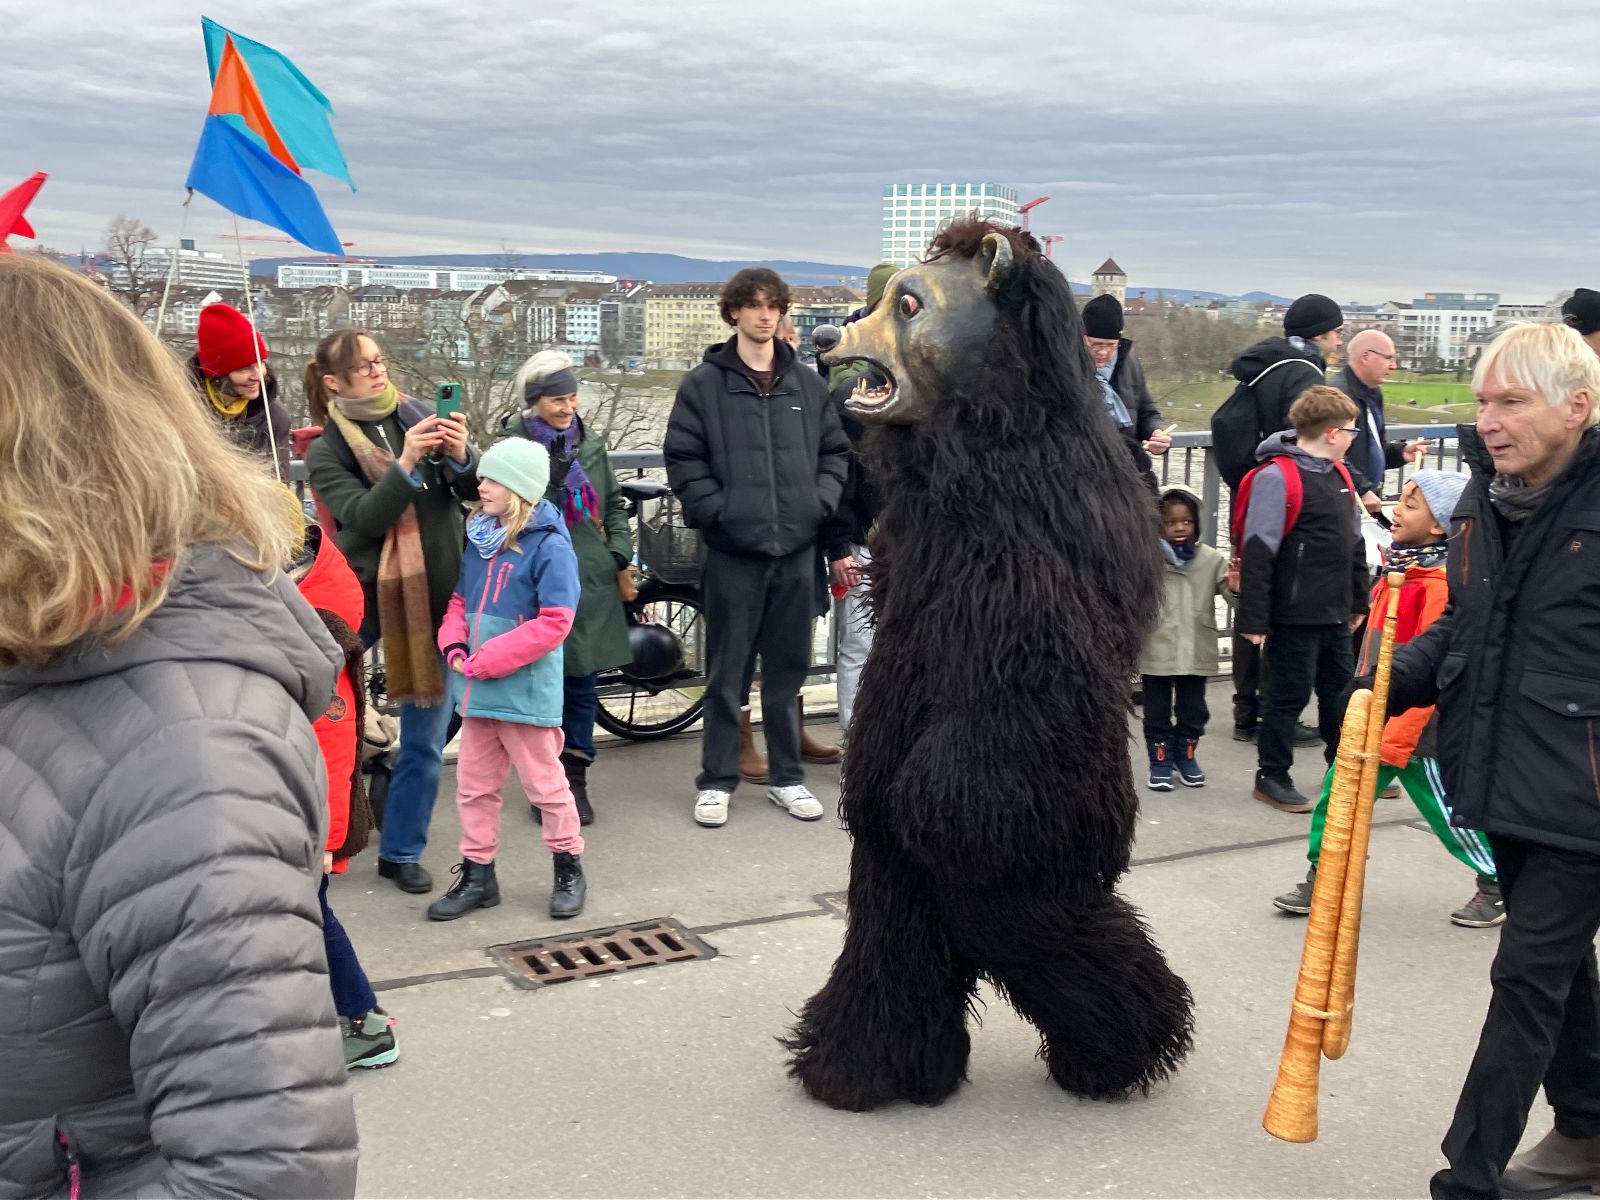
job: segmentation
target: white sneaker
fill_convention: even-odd
[[[769,789],[768,795],[773,802],[797,819],[808,821],[820,819],[824,814],[824,807],[803,784],[776,786]]]
[[[694,819],[698,824],[708,827],[720,827],[727,822],[731,796],[729,792],[716,789],[708,789],[698,791],[694,808]]]

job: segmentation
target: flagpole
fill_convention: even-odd
[[[170,256],[168,276],[163,291],[154,332],[159,340],[162,335],[162,327],[170,293],[177,270],[179,255],[190,211],[189,207],[194,194],[193,189],[188,189],[188,193],[182,207],[182,215],[177,239]]]
[[[254,316],[252,291],[249,271],[243,252],[238,217],[234,213],[233,220],[235,246],[245,278],[245,293],[248,317],[252,330],[256,352],[256,364],[263,409],[264,422],[267,429],[274,473],[280,482],[287,486],[289,481],[283,479],[277,455],[277,446],[270,405],[266,369],[260,354],[262,339]]]

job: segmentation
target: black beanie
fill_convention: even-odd
[[[1123,331],[1124,317],[1122,305],[1111,294],[1104,294],[1094,298],[1084,305],[1082,312],[1086,336],[1099,339],[1120,339]]]
[[[1565,323],[1574,328],[1583,336],[1587,336],[1600,330],[1600,292],[1591,289],[1579,287],[1575,289],[1573,296],[1565,302],[1561,310]]]
[[[1291,304],[1284,319],[1284,329],[1286,336],[1298,336],[1304,338],[1312,338],[1341,327],[1344,323],[1342,311],[1337,303],[1324,295],[1312,293],[1300,297]]]

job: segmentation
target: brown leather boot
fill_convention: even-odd
[[[758,751],[753,732],[751,710],[748,705],[741,709],[741,740],[739,760],[739,771],[742,778],[750,783],[765,784],[769,779],[767,759]]]
[[[839,746],[821,742],[811,737],[805,726],[803,698],[797,696],[797,704],[799,709],[801,756],[804,761],[824,765],[838,763],[842,756]]]

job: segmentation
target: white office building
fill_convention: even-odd
[[[387,285],[401,290],[430,289],[445,291],[476,291],[486,286],[511,280],[532,280],[613,284],[617,277],[594,271],[535,268],[498,268],[312,261],[281,264],[278,269],[278,287],[289,289],[332,287],[354,288],[375,285]]]
[[[1019,224],[1017,192],[1014,188],[991,182],[916,182],[885,185],[883,196],[882,259],[904,267],[918,260],[941,225],[951,218],[974,213],[998,223],[1015,226]]]
[[[1453,368],[1465,362],[1467,341],[1474,333],[1493,324],[1500,297],[1497,293],[1454,293],[1438,292],[1425,294],[1397,312],[1393,335],[1402,367],[1421,369]]]
[[[175,250],[163,247],[150,247],[144,251],[138,271],[142,279],[157,287],[164,287],[171,273],[174,288],[218,288],[243,290],[247,280],[246,270],[237,259],[213,252],[195,250],[186,239],[186,245]],[[127,287],[127,270],[122,263],[108,265],[105,270],[118,287]],[[174,254],[176,257],[176,273],[172,275]]]

